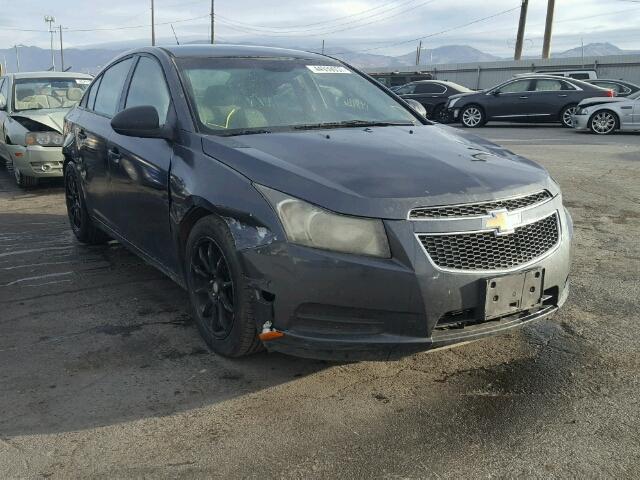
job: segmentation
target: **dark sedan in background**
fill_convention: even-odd
[[[409,83],[394,89],[395,93],[405,99],[412,99],[417,101],[424,106],[427,112],[427,117],[441,123],[448,123],[449,119],[449,115],[446,106],[447,101],[450,96],[460,94],[473,92],[473,91],[461,85],[452,82],[436,80],[423,80]]]
[[[65,126],[65,187],[68,213],[73,232],[82,243],[100,243],[114,237],[188,290],[195,320],[206,343],[219,354],[236,357],[261,348],[314,358],[380,359],[478,339],[548,316],[558,310],[567,299],[572,227],[559,188],[544,168],[487,141],[423,119],[389,90],[343,63],[321,55],[273,48],[205,45],[139,49],[119,56],[96,77],[80,104],[67,115]]]
[[[626,97],[640,91],[640,86],[630,82],[624,80],[602,79],[596,79],[594,80],[587,80],[586,82],[599,87],[607,89],[613,90],[618,97]]]
[[[450,116],[453,120],[461,122],[463,126],[471,128],[481,127],[488,121],[553,122],[559,122],[566,127],[572,127],[572,118],[579,103],[586,98],[614,96],[614,92],[576,79],[534,74],[526,77],[518,77],[491,88],[482,91],[451,96],[448,101],[447,108]]]

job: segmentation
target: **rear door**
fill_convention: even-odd
[[[635,128],[640,128],[640,98],[636,98],[634,101],[633,108],[633,124]]]
[[[118,107],[125,82],[132,65],[133,58],[129,57],[109,67],[93,84],[88,94],[85,108],[76,124],[75,133],[78,144],[79,167],[83,173],[83,187],[87,200],[87,205],[92,215],[112,228],[117,229],[114,222],[114,208],[110,201],[110,181],[108,165],[108,142],[113,133],[110,122]]]
[[[496,90],[493,90],[491,94],[487,95],[486,104],[487,116],[490,118],[506,118],[504,119],[526,117],[533,113],[532,106],[532,96],[531,86],[532,80],[527,79],[513,81],[503,85]]]
[[[555,118],[563,108],[570,103],[578,103],[573,97],[577,91],[572,84],[562,79],[543,79],[535,79],[534,92],[532,96],[532,110],[535,115],[542,117]]]
[[[173,143],[163,139],[130,137],[113,132],[109,142],[109,167],[112,179],[110,192],[111,204],[115,207],[113,213],[119,232],[132,244],[163,264],[175,269],[177,262],[170,229],[168,184],[170,166],[173,154]],[[138,58],[122,103],[123,109],[138,106],[153,106],[158,113],[161,126],[165,124],[172,106],[170,93],[161,64],[153,56],[143,55]]]
[[[437,83],[418,83],[416,86],[415,91],[411,98],[413,98],[421,103],[427,110],[428,114],[432,114],[434,109],[438,105],[443,104],[446,100],[445,93],[447,89],[444,85]]]

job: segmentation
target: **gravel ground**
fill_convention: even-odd
[[[84,247],[75,242],[67,224],[61,183],[52,183],[31,191],[17,190],[8,171],[0,170],[0,477],[5,478],[405,478],[514,477],[640,478],[640,246],[640,134],[601,138],[554,127],[500,127],[477,130],[481,134],[545,165],[563,188],[565,201],[574,217],[576,235],[571,297],[565,309],[556,316],[508,334],[452,349],[414,355],[394,363],[334,364],[263,353],[234,362],[208,353],[187,313],[187,297],[179,287],[115,243],[105,247]]]

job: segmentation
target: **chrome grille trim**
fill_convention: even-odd
[[[429,207],[420,207],[410,210],[408,216],[408,220],[419,221],[438,219],[469,218],[489,215],[489,212],[496,210],[503,209],[510,211],[520,210],[535,207],[554,198],[548,190],[543,190],[536,193],[492,201]]]
[[[494,230],[482,230],[462,232],[432,233],[420,233],[414,234],[431,264],[438,270],[459,273],[488,273],[507,272],[519,270],[542,260],[554,252],[560,245],[562,236],[559,212],[555,212],[517,227],[514,233],[497,237]],[[547,229],[547,238],[535,238],[539,245],[526,244],[524,249],[519,247],[518,243],[527,240],[526,236],[533,237],[540,234],[540,229]],[[490,258],[480,258],[487,252],[497,251],[499,255],[494,255]]]

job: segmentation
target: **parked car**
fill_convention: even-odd
[[[626,98],[619,97],[607,99],[599,98],[591,98],[583,100],[578,106],[576,113],[574,116],[573,123],[575,129],[585,131],[589,130],[594,133],[604,135],[613,133],[618,130],[629,131],[640,131],[640,90]]]
[[[86,74],[66,72],[38,72],[36,73],[13,73],[0,78],[0,158],[12,167],[16,182],[22,188],[36,185],[40,177],[62,177],[63,156],[61,151],[63,119],[65,115],[81,98],[92,77]]]
[[[449,119],[449,115],[446,106],[447,99],[452,95],[464,93],[469,93],[473,91],[461,85],[452,82],[436,80],[425,80],[423,81],[412,82],[395,89],[395,93],[405,99],[412,99],[417,101],[423,105],[427,112],[427,117],[441,123],[448,123]]]
[[[489,89],[478,92],[450,96],[446,107],[451,118],[470,128],[481,127],[488,121],[559,122],[566,127],[571,127],[572,116],[579,102],[588,97],[612,97],[614,92],[577,80],[550,76],[532,75],[533,76],[515,78]]]
[[[202,45],[142,48],[119,56],[97,76],[78,106],[67,115],[65,126],[65,189],[71,229],[82,243],[99,243],[113,237],[188,290],[195,321],[208,345],[219,354],[236,357],[262,348],[312,358],[379,359],[477,339],[553,314],[567,300],[572,226],[558,187],[544,168],[487,141],[423,119],[384,87],[341,62],[318,54],[276,48]]]
[[[617,97],[626,97],[636,92],[640,91],[640,86],[623,80],[597,79],[599,80],[589,80],[586,82],[595,85],[602,88],[609,89],[613,91]]]
[[[556,76],[576,79],[579,80],[583,80],[598,79],[597,72],[594,70],[543,70],[537,70],[532,73],[528,73],[516,74],[515,77],[525,77],[533,74],[537,75]]]

